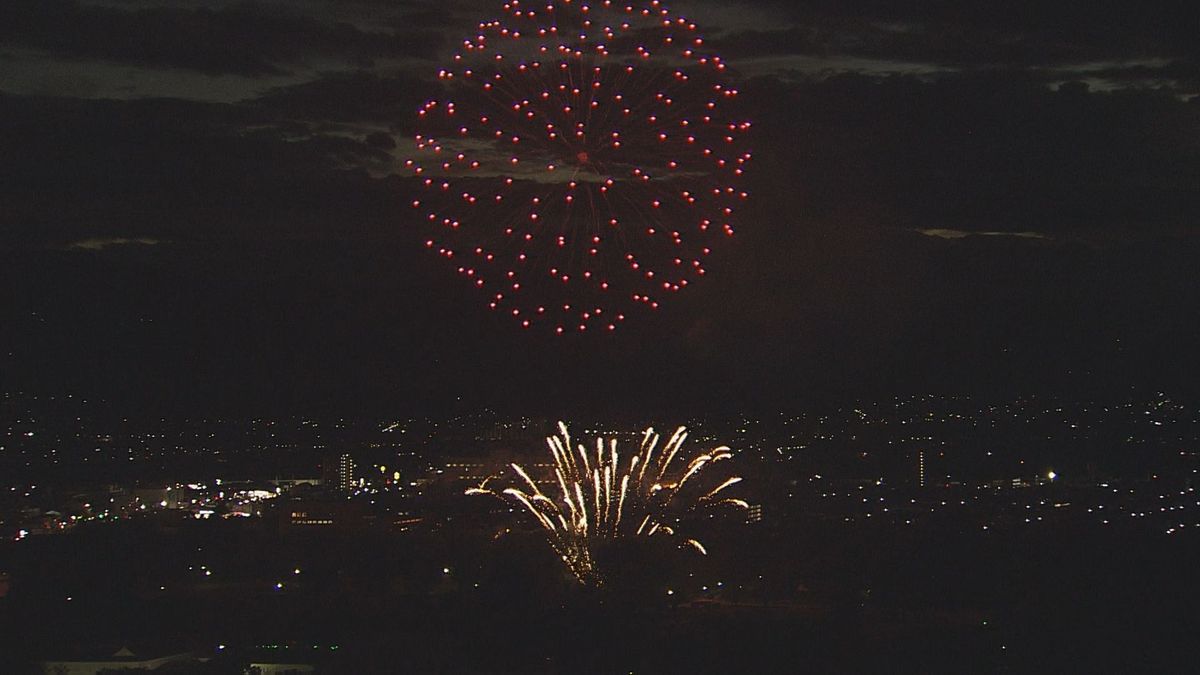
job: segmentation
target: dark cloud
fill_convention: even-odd
[[[797,23],[872,25],[897,33],[913,30],[941,28],[952,32],[971,32],[990,43],[1026,38],[1030,46],[1058,44],[1066,49],[1110,54],[1167,51],[1196,55],[1198,48],[1193,38],[1194,8],[1190,3],[1173,0],[1152,0],[1144,3],[1124,0],[1102,0],[1084,5],[1068,3],[1048,3],[1031,0],[997,3],[980,0],[947,0],[935,2],[894,2],[887,0],[802,0],[798,2],[770,0],[755,6],[773,8],[783,16]]]
[[[867,217],[882,226],[1013,231],[1100,230],[1108,227],[1173,230],[1192,226],[1200,216],[1200,121],[1196,107],[1157,92],[1089,92],[1085,86],[1050,91],[1033,78],[996,74],[949,76],[930,82],[910,77],[844,76],[789,85],[767,78],[746,86],[743,104],[757,112],[756,129],[762,146],[756,157],[756,176],[772,176],[778,186],[802,197],[796,208],[824,217],[845,218]]]
[[[157,245],[162,243],[158,240],[145,237],[140,237],[132,239],[119,237],[108,237],[106,238],[91,238],[73,242],[68,245],[67,249],[79,249],[93,251],[101,251],[114,246],[143,245]]]
[[[828,58],[842,56],[863,57],[885,61],[929,63],[944,67],[1021,67],[1080,62],[1100,55],[1078,47],[1030,35],[998,35],[993,30],[988,36],[961,26],[954,28],[936,25],[887,25],[857,18],[820,25],[745,31],[729,34],[716,41],[716,45],[730,58],[747,58],[788,55],[810,55]]]
[[[1134,87],[1157,88],[1189,93],[1200,92],[1200,63],[1176,60],[1150,64],[1129,64],[1100,67],[1086,71],[1086,76],[1112,85],[1117,88],[1130,88]]]
[[[365,139],[366,144],[371,147],[389,151],[394,149],[398,146],[393,135],[383,132],[372,132]]]
[[[1027,2],[1011,3],[962,2],[949,3],[829,2],[768,3],[784,20],[774,27],[745,28],[727,32],[714,40],[728,59],[797,56],[819,57],[825,59],[870,59],[888,63],[919,63],[946,69],[1040,69],[1053,71],[1061,79],[1061,70],[1073,68],[1080,72],[1109,64],[1112,68],[1154,60],[1174,63],[1168,71],[1141,73],[1194,93],[1194,73],[1200,49],[1190,26],[1195,26],[1194,9],[1185,3],[1093,3],[1085,6],[1060,3]],[[1137,68],[1125,69],[1126,76],[1138,75]],[[1122,83],[1144,84],[1148,81],[1129,79]],[[855,63],[847,61],[845,70],[855,70]]]
[[[470,29],[480,20],[478,3],[467,0],[410,0],[402,2],[395,2],[391,0],[359,0],[365,5],[376,9],[381,8],[401,11],[403,16],[389,21],[394,25],[405,28],[447,29],[456,33],[453,37],[463,37],[456,34]],[[498,8],[493,6],[488,8],[494,11]]]
[[[39,50],[58,56],[113,61],[146,66],[188,69],[210,74],[267,75],[281,73],[293,65],[324,58],[363,66],[377,59],[430,55],[441,42],[440,34],[406,28],[383,32],[363,30],[349,23],[320,20],[279,5],[240,4],[214,8],[194,8],[169,6],[125,8],[92,5],[70,0],[13,0],[0,5],[0,44]]]
[[[365,71],[324,74],[310,81],[290,86],[275,88],[247,103],[275,114],[297,119],[354,122],[368,121],[407,126],[414,118],[421,103],[439,91],[437,82],[403,74],[382,75]]]
[[[250,106],[166,100],[116,101],[0,96],[0,199],[7,206],[0,215],[0,241],[11,247],[36,249],[96,237],[159,237],[178,241],[224,239],[361,235],[369,229],[373,212],[390,200],[388,189],[366,172],[385,173],[393,160],[388,151],[340,128],[276,117]]]

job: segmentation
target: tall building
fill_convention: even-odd
[[[746,523],[757,523],[762,522],[763,518],[762,504],[751,504],[746,512]]]
[[[348,491],[353,490],[356,486],[355,472],[356,464],[349,453],[344,453],[339,456],[337,466],[337,486],[339,490]]]
[[[919,450],[917,454],[917,478],[919,487],[925,487],[925,454],[923,450]]]

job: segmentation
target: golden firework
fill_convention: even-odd
[[[574,448],[566,423],[558,422],[559,434],[546,438],[553,461],[553,496],[547,495],[519,464],[510,464],[521,482],[498,491],[487,486],[494,476],[465,491],[469,495],[485,494],[518,502],[535,518],[571,574],[583,584],[599,585],[602,577],[596,567],[594,549],[599,542],[625,537],[675,536],[680,514],[702,508],[728,506],[747,509],[746,501],[719,494],[743,479],[733,475],[707,491],[700,487],[702,473],[710,466],[733,457],[731,449],[724,445],[686,460],[680,455],[689,433],[680,425],[660,448],[661,435],[652,428],[644,430],[638,451],[623,460],[616,439],[595,438],[594,448],[579,442]],[[686,538],[681,544],[707,556],[707,549],[695,538]]]

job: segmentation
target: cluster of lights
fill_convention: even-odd
[[[417,113],[423,131],[415,136],[415,156],[404,165],[425,190],[410,205],[431,230],[424,243],[488,298],[488,306],[526,328],[542,325],[555,333],[616,330],[632,311],[658,309],[662,301],[706,274],[706,259],[723,238],[734,235],[733,217],[748,194],[737,186],[752,156],[742,145],[751,123],[725,112],[739,91],[725,78],[726,62],[708,48],[693,22],[671,14],[658,0],[639,5],[561,0],[526,6],[515,0],[504,5],[504,18],[480,23],[439,77],[448,99],[427,101]]]

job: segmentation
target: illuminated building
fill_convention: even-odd
[[[124,647],[112,654],[77,660],[51,660],[40,662],[42,672],[48,673],[78,675],[88,675],[104,672],[143,672],[156,670],[160,668],[169,669],[176,666],[193,666],[198,663],[192,653],[171,654],[158,656],[147,656],[137,655]]]
[[[349,453],[344,453],[339,456],[337,466],[337,486],[339,490],[350,491],[356,487],[355,478],[355,462]]]
[[[746,523],[758,523],[762,521],[763,517],[763,509],[762,504],[752,504],[747,508],[746,517]]]
[[[473,459],[446,463],[445,472],[451,480],[473,483],[478,483],[485,479],[489,473],[488,468],[496,469],[500,465],[498,461],[487,461],[479,459]]]
[[[289,500],[280,508],[280,525],[283,531],[301,532],[334,529],[360,528],[371,524],[374,520],[367,507],[360,502],[343,499],[298,498]]]
[[[294,510],[290,512],[290,524],[306,526],[309,525],[333,525],[335,521],[331,514],[312,514],[307,510]]]

